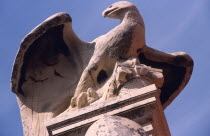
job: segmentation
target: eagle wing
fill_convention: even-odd
[[[160,96],[160,100],[162,104],[164,109],[174,100],[187,84],[191,76],[193,69],[193,61],[191,57],[186,53],[184,52],[168,53],[162,52],[152,48],[145,46],[139,55],[140,62],[151,67],[161,69],[163,70],[164,82],[163,87],[162,85]]]
[[[17,97],[21,112],[22,121],[24,129],[24,135],[33,135],[31,134],[38,135],[47,135],[43,122],[57,115],[65,110],[69,106],[71,97],[74,95],[74,91],[81,74],[85,67],[88,63],[93,53],[94,47],[94,43],[87,43],[80,40],[75,34],[72,29],[72,19],[68,14],[64,13],[59,13],[50,17],[43,22],[34,29],[25,37],[21,43],[20,48],[16,57],[13,69],[11,82],[12,86],[12,91],[17,94]]]

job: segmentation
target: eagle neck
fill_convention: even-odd
[[[142,18],[139,12],[137,11],[133,11],[135,10],[126,12],[124,16],[121,20],[121,24],[125,25],[126,23],[126,25],[139,24],[143,26],[144,28],[144,23]]]

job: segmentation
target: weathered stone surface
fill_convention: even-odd
[[[123,94],[125,95],[115,97],[86,107],[75,111],[63,113],[63,114],[59,116],[54,118],[48,123],[47,128],[49,132],[50,135],[56,135],[67,134],[71,136],[75,134],[79,135],[83,135],[85,131],[81,131],[81,129],[85,130],[86,129],[87,130],[90,125],[96,121],[100,119],[105,115],[109,116],[116,115],[128,118],[128,119],[135,120],[139,123],[143,125],[146,124],[151,123],[153,110],[155,107],[154,105],[156,101],[155,94],[157,89],[154,84],[153,84],[140,89],[137,89],[133,90],[133,93]]]
[[[117,116],[104,116],[104,117],[100,119],[91,125],[89,129],[87,131],[85,135],[86,136],[147,136],[146,132],[143,129],[140,125],[133,121],[126,118],[121,117]]]
[[[82,92],[77,96],[72,98],[70,108],[64,112],[69,112],[89,105],[94,102],[95,103],[107,100],[107,99],[128,93],[133,93],[132,91],[138,88],[140,88],[144,87],[153,83],[158,87],[162,87],[164,79],[163,78],[162,70],[158,69],[155,69],[139,63],[138,58],[131,58],[127,60],[121,60],[117,61],[115,67],[111,76],[103,85],[102,87],[98,88],[99,87],[89,88],[86,92]],[[89,80],[85,82],[91,82]]]
[[[161,90],[159,98],[163,109],[167,107],[186,85],[190,78],[193,66],[193,62],[190,56],[183,52],[171,53],[171,54],[158,51],[145,45],[145,28],[143,20],[137,8],[130,2],[123,1],[113,4],[103,12],[103,16],[115,19],[120,19],[121,23],[105,35],[99,37],[91,42],[84,42],[77,37],[72,28],[72,19],[67,13],[59,13],[52,16],[46,20],[29,33],[23,40],[21,44],[14,64],[12,76],[12,91],[17,94],[18,103],[20,108],[22,121],[24,130],[24,135],[28,136],[35,135],[45,136],[49,134],[45,128],[47,122],[65,111],[70,111],[81,108],[90,104],[101,98],[105,97],[105,100],[114,96],[126,94],[133,91],[132,84],[139,84],[139,88],[149,85],[154,83]],[[116,68],[117,62],[122,61],[126,63],[126,60],[136,58],[135,67],[136,71],[131,68],[131,73],[122,67]],[[131,74],[130,84],[128,84],[126,77]],[[110,82],[110,87],[102,88]],[[135,61],[129,61],[128,65],[131,66],[129,63]],[[103,93],[99,93],[100,88]],[[136,77],[137,74],[141,77]],[[126,88],[123,92],[123,87]],[[103,92],[108,92],[107,94]]]

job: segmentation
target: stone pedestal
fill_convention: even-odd
[[[51,120],[46,127],[48,131],[50,136],[85,136],[88,129],[92,124],[98,120],[102,119],[106,116],[118,116],[123,117],[136,122],[142,127],[144,131],[147,135],[158,136],[170,136],[170,133],[168,127],[162,107],[159,100],[159,91],[154,84],[139,89],[135,89],[132,93],[108,99],[108,100],[88,106],[84,108],[71,112],[63,114]]]

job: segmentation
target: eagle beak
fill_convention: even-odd
[[[107,17],[108,13],[106,10],[102,13],[102,15],[104,18]]]
[[[105,10],[102,14],[103,17],[107,17],[109,14],[110,13],[116,10],[117,8],[118,10],[117,6],[116,8],[112,8],[112,9],[109,8]]]

